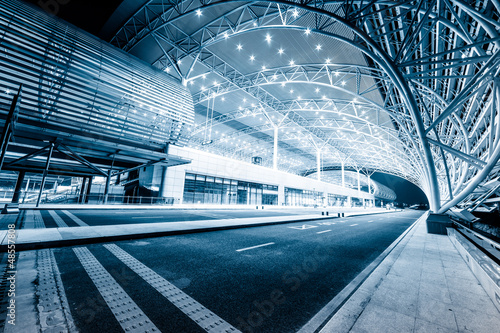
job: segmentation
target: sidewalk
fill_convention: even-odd
[[[498,332],[500,327],[500,313],[477,280],[453,244],[447,236],[427,234],[425,220],[421,219],[409,233],[401,241],[327,323],[320,332],[350,332],[356,333],[373,332],[483,332],[487,333]]]

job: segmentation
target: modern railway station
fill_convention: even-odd
[[[0,128],[2,132],[0,159],[0,332],[244,332],[352,333],[404,332],[498,332],[500,325],[500,0],[291,1],[163,0],[0,0]]]

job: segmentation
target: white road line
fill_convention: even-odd
[[[159,330],[109,273],[85,246],[73,249],[84,268],[110,309],[113,314],[125,332],[154,332]]]
[[[349,225],[352,226],[357,226],[359,224],[351,224],[353,225]]]
[[[375,222],[372,220],[366,222],[370,223]]]
[[[65,210],[63,210],[61,211],[65,214],[77,224],[81,226],[89,226],[88,224],[84,222],[80,219],[70,212]]]
[[[239,332],[238,330],[209,310],[181,290],[135,258],[115,244],[107,244],[103,245],[114,255],[165,297],[174,305],[194,321],[203,329],[208,332]]]
[[[143,216],[145,217],[139,216],[134,216],[130,218],[133,219],[151,219],[166,218],[163,216]]]
[[[324,230],[326,231],[317,232],[317,234],[320,234],[329,232],[332,230]]]
[[[68,226],[64,221],[55,211],[51,210],[48,211],[51,216],[54,220],[58,227],[68,227]]]
[[[113,212],[116,214],[144,214],[148,212],[143,211],[127,210],[128,211],[123,211]]]
[[[241,249],[235,250],[238,252],[240,252],[253,249],[257,248],[271,245],[276,244],[273,242],[269,243],[268,243],[255,246]]]

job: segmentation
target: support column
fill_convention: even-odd
[[[167,184],[167,167],[163,166],[162,165],[161,175],[161,179],[159,191],[159,196],[162,197],[166,197],[165,193],[165,189]]]
[[[106,204],[107,204],[108,200],[109,186],[110,188],[111,174],[112,170],[110,168],[108,171],[108,176],[107,174],[105,186],[104,193],[103,203]]]
[[[361,171],[357,170],[357,186],[358,192],[360,192],[360,172]],[[359,196],[360,193],[358,193]]]
[[[54,145],[55,144],[51,143],[49,150],[45,167],[42,178],[42,180],[39,193],[37,200],[36,207],[38,207],[41,201],[41,196],[42,198],[43,191],[45,184],[46,178],[50,164]]]
[[[89,201],[89,197],[91,192],[92,180],[93,177],[91,175],[89,178],[88,176],[88,181],[86,194],[85,199],[85,203],[88,203]]]
[[[371,194],[372,194],[371,191],[371,176],[369,175],[367,176],[368,180],[368,193]]]
[[[341,161],[341,166],[342,182],[342,187],[346,188],[345,187],[345,166],[344,161]]]
[[[85,196],[86,184],[87,178],[85,177],[83,177],[78,200],[78,203],[83,203],[84,197]]]
[[[320,181],[321,179],[321,150],[319,149],[317,149],[317,157],[316,155],[317,163],[317,180]]]
[[[277,126],[275,127],[274,128],[274,137],[273,156],[273,169],[276,170],[277,170],[278,158],[278,136],[279,130]]]
[[[14,203],[19,203],[19,200],[21,192],[21,187],[25,177],[25,171],[20,171],[18,175],[18,176],[15,187],[13,197],[11,202]]]

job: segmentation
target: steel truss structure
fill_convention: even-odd
[[[114,45],[140,57],[181,80],[193,93],[199,120],[192,130],[191,143],[201,148],[247,158],[257,155],[273,156],[273,164],[277,166],[278,145],[280,150],[280,168],[299,173],[314,167],[320,156],[323,167],[337,167],[342,164],[358,169],[380,170],[406,178],[421,187],[429,198],[431,210],[442,213],[459,204],[472,206],[478,199],[484,202],[486,193],[496,193],[498,186],[478,189],[497,180],[500,151],[500,81],[499,30],[500,0],[318,1],[169,1],[154,0],[150,1],[125,1],[120,8],[120,14],[129,13],[123,25],[113,16],[104,32]]]
[[[92,36],[16,1],[0,3],[0,125],[3,129],[0,163],[0,170],[19,171],[19,187],[25,172],[42,173],[43,177],[40,196],[47,174],[83,177],[101,176],[107,178],[106,192],[112,177],[157,163],[167,166],[183,164],[190,161],[168,154],[168,144],[182,144],[186,142],[186,128],[193,124],[194,112],[190,94],[187,89],[164,73],[154,69],[126,53]]]

